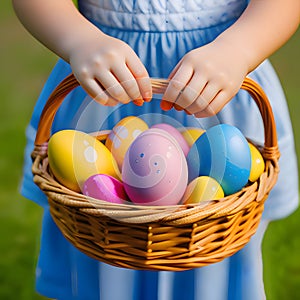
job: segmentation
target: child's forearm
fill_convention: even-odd
[[[24,25],[32,35],[47,47],[62,58],[69,63],[76,78],[80,84],[90,96],[103,105],[113,106],[120,102],[125,103],[132,101],[138,105],[142,105],[144,101],[149,101],[152,96],[151,83],[147,70],[131,47],[123,41],[109,36],[105,34],[80,14],[71,0],[51,0],[47,1],[35,0],[12,0],[17,14]]]
[[[300,20],[300,0],[252,0],[243,14],[236,23],[232,25],[229,29],[223,32],[215,41],[221,45],[231,47],[237,51],[241,51],[245,57],[249,68],[249,72],[256,68],[259,64],[282,46],[292,35],[298,28]]]
[[[12,0],[17,15],[24,26],[31,34],[49,49],[67,61],[69,61],[69,57],[70,51],[76,47],[76,44],[83,42],[86,37],[87,39],[89,34],[93,35],[101,32],[80,14],[71,0],[53,0],[49,1],[31,0]]]

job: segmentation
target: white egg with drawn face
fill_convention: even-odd
[[[148,125],[140,118],[132,116],[124,118],[117,123],[113,128],[107,139],[105,144],[111,151],[117,163],[120,170],[121,170],[126,151],[134,140],[144,131],[148,129]]]
[[[187,163],[183,152],[176,140],[165,131],[157,128],[152,128],[145,131],[137,137],[131,145],[126,153],[122,169],[122,178],[125,190],[131,201],[137,204],[146,205],[174,205],[178,204],[182,197],[187,185]]]

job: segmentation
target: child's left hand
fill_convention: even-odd
[[[169,76],[170,82],[163,96],[161,106],[163,110],[168,110],[174,107],[178,110],[184,109],[188,114],[192,114],[198,117],[208,117],[217,114],[230,99],[234,97],[239,90],[244,79],[248,72],[248,67],[245,55],[238,49],[222,41],[215,42],[209,44],[191,51],[186,54],[180,61]]]

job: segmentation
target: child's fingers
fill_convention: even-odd
[[[89,80],[84,81],[86,82],[80,82],[80,83],[82,86],[90,96],[92,98],[97,102],[103,105],[106,105],[109,100],[110,97],[109,97],[101,86],[95,80],[91,79]]]
[[[181,92],[178,97],[176,101],[176,104],[184,109],[185,109],[191,105],[198,97],[207,84],[207,79],[203,76],[201,74],[195,73],[194,72],[193,76],[190,81]]]
[[[195,116],[203,118],[204,117],[210,117],[215,115],[219,112],[221,111],[221,110],[224,106],[229,100],[231,98],[229,98],[227,93],[223,91],[220,91],[212,101],[205,106],[207,107],[203,107],[194,113]]]
[[[133,103],[138,106],[143,106],[144,102],[144,100],[142,99],[137,99],[132,101],[134,102]]]
[[[144,99],[145,102],[150,102],[152,98],[152,90],[151,81],[148,75],[147,76],[140,78],[138,78],[136,79],[139,86],[140,91],[143,99]]]
[[[111,72],[107,71],[106,72],[99,70],[98,74],[95,75],[95,79],[102,85],[105,90],[107,94],[108,94],[113,98],[122,103],[127,103],[131,100],[127,93],[126,92],[123,87],[117,79]]]
[[[140,90],[137,80],[135,79],[133,75],[125,64],[118,64],[118,66],[112,67],[111,71],[115,77],[117,81],[118,81],[125,91],[130,99],[135,102],[139,103],[143,103],[143,99]],[[117,99],[121,102],[122,99]]]
[[[136,81],[142,98],[144,101],[148,102],[151,100],[152,96],[152,88],[151,83],[148,72],[143,64],[136,54],[129,52],[127,56],[126,61],[126,65],[129,70],[132,74]]]
[[[178,111],[181,111],[185,109],[176,103],[174,103],[174,109]]]
[[[173,103],[166,100],[162,100],[160,104],[162,110],[167,111],[171,109],[172,109],[174,104]]]
[[[166,90],[163,95],[162,100],[166,100],[171,103],[175,103],[180,96],[182,92],[189,82],[190,81],[194,71],[190,66],[178,65],[180,66],[176,67],[176,72],[172,72],[172,76],[166,89]],[[168,105],[163,102],[163,106],[162,107],[168,108],[172,105]]]

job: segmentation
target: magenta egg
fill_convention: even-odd
[[[160,123],[152,126],[151,128],[158,128],[164,130],[170,134],[178,143],[182,149],[183,152],[186,157],[188,153],[190,149],[190,148],[186,140],[179,130],[173,126],[166,123]]]
[[[176,140],[165,131],[157,128],[152,128],[145,131],[138,136],[131,145],[125,155],[122,170],[122,179],[125,190],[131,201],[137,204],[146,205],[175,205],[179,203],[183,195],[187,185],[188,175],[187,164],[185,156],[181,148],[178,144]]]
[[[128,198],[124,189],[122,182],[111,176],[104,174],[97,174],[90,177],[85,181],[82,192],[84,195],[89,196],[93,198],[103,200],[109,202],[121,204],[127,202]]]

